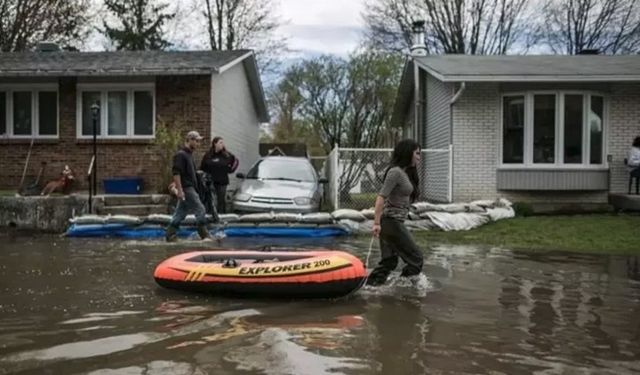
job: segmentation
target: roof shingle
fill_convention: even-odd
[[[211,74],[227,64],[251,52],[247,50],[235,50],[233,51],[131,51],[97,52],[29,52],[0,53],[0,77],[23,76],[58,76],[127,75],[165,75],[188,74]]]

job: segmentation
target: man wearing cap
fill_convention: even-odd
[[[198,233],[202,239],[210,238],[207,226],[207,220],[205,214],[205,209],[200,199],[197,191],[198,181],[196,173],[196,166],[193,157],[193,151],[199,146],[202,139],[203,139],[197,131],[189,131],[186,137],[185,146],[176,153],[173,160],[173,182],[178,199],[178,203],[171,221],[166,229],[166,240],[170,242],[177,240],[177,231],[181,222],[182,222],[190,211],[194,213],[196,218]]]

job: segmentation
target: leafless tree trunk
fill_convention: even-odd
[[[285,42],[283,38],[277,36],[275,32],[280,25],[280,21],[274,12],[276,6],[272,0],[199,0],[204,2],[203,15],[207,26],[209,47],[213,50],[254,49],[261,63],[261,70],[268,70],[274,64],[277,57],[285,48]]]
[[[636,0],[549,0],[544,8],[545,20],[544,43],[555,53],[577,54],[586,49],[598,49],[601,53],[614,54],[640,52],[640,1]]]
[[[429,53],[503,54],[516,50],[526,51],[530,46],[528,35],[532,33],[533,24],[525,21],[529,0],[369,0],[364,15],[368,28],[369,43],[375,48],[385,50],[406,51],[411,45],[411,22],[421,19],[426,20],[426,48]]]
[[[0,0],[0,50],[4,52],[28,50],[41,41],[54,41],[65,47],[74,46],[81,42],[88,31],[86,27],[88,23],[88,0]]]

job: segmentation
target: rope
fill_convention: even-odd
[[[356,292],[366,284],[369,275],[366,272],[369,267],[368,262],[369,264],[369,259],[371,254],[375,238],[376,237],[372,236],[368,250],[366,258],[364,265],[365,265],[365,276],[359,286],[349,293],[346,297],[348,297],[352,295],[352,294]]]

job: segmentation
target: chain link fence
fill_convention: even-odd
[[[392,149],[367,149],[341,148],[335,147],[326,159],[321,174],[329,179],[329,183],[325,188],[325,200],[331,204],[333,209],[344,208],[356,209],[358,210],[373,207],[376,196],[381,186],[385,171],[391,159]],[[422,149],[422,157],[418,172],[420,180],[420,199],[436,202],[451,202],[451,160],[452,151],[451,147],[446,149]]]

